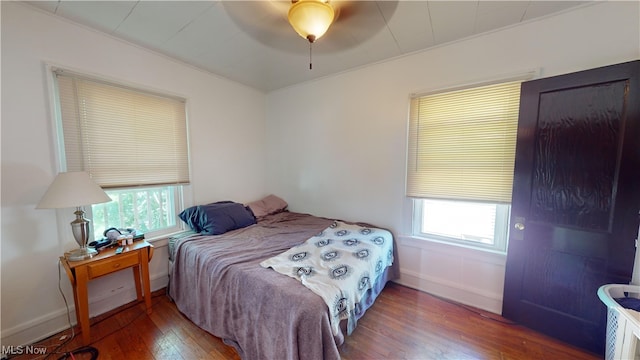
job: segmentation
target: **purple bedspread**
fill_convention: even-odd
[[[196,235],[179,240],[175,247],[174,262],[170,276],[170,294],[180,311],[197,325],[235,347],[242,358],[247,360],[260,359],[340,359],[338,348],[344,341],[343,331],[333,336],[327,306],[321,298],[305,287],[297,280],[260,266],[261,261],[281,253],[301,243],[330,225],[334,220],[299,213],[284,212],[266,217],[257,224],[220,235],[210,236]],[[398,267],[396,263],[387,269],[378,279],[370,294],[361,304],[364,310],[371,305],[388,280],[398,277]]]

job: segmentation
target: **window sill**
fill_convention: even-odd
[[[148,242],[154,245],[155,248],[164,247],[168,246],[168,242],[169,238],[178,234],[180,234],[188,232],[190,230],[180,230],[169,233],[161,234],[152,237],[146,238],[144,239]]]
[[[436,251],[449,253],[453,255],[462,256],[470,258],[481,258],[484,260],[491,257],[497,263],[505,264],[508,253],[491,249],[483,248],[439,240],[425,237],[421,237],[413,235],[400,235],[398,238],[399,245],[403,245],[428,250],[438,249]]]

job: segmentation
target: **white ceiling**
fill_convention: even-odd
[[[313,44],[312,53],[313,70],[309,69],[310,57],[308,42],[296,34],[287,22],[286,15],[290,2],[285,0],[237,1],[99,1],[54,0],[50,1],[28,1],[29,4],[59,16],[164,54],[205,70],[264,91],[269,91],[368,64],[399,56],[566,10],[590,1],[366,1],[330,1],[340,11],[337,19],[326,34]]]

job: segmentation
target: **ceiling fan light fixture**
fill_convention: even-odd
[[[333,21],[335,15],[334,10],[328,2],[321,0],[299,0],[292,3],[288,13],[288,20],[291,25],[298,34],[312,43],[324,35]]]

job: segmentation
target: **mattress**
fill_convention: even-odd
[[[303,243],[332,224],[334,220],[286,211],[262,218],[257,224],[220,235],[208,235],[191,234],[175,239],[169,250],[173,264],[170,274],[169,293],[180,311],[197,325],[216,336],[235,348],[243,359],[340,359],[338,348],[344,341],[346,322],[340,324],[342,329],[336,334],[332,331],[327,304],[318,296],[294,278],[260,266],[260,262],[280,254]],[[398,277],[399,270],[396,262],[374,279],[371,287],[358,305],[358,319],[371,306],[387,281]]]

